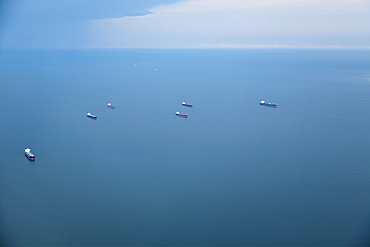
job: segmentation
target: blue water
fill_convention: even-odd
[[[351,50],[124,50],[0,50],[0,57],[0,200],[0,243],[10,245],[99,245],[154,246],[331,245],[358,245],[370,243],[370,51]],[[37,157],[32,163],[23,154],[28,146]],[[277,109],[258,105],[261,100],[278,104]],[[175,117],[176,110],[188,114],[188,119]],[[97,115],[97,120],[86,118],[87,111]],[[194,104],[193,108],[181,107],[183,101]],[[106,106],[109,101],[116,107],[113,111]]]

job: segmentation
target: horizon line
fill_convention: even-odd
[[[33,47],[35,48],[29,47],[0,47],[1,51],[6,49],[11,50],[92,50],[115,49],[156,49],[161,50],[159,49],[177,50],[175,49],[182,50],[180,49],[187,50],[235,50],[266,49],[276,49],[299,50],[370,50],[370,46],[342,46],[338,45],[328,46],[315,46],[309,45],[305,46],[273,45],[254,45],[238,46],[223,45],[219,46],[209,46],[187,47],[71,47],[67,48],[59,47],[51,48]]]

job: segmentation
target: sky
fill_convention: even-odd
[[[0,48],[72,49],[105,48],[259,48],[263,47],[324,48],[370,48],[370,0],[214,0],[130,0],[11,0],[0,0]]]

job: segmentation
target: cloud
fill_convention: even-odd
[[[366,3],[364,0],[298,0],[248,0],[250,1],[242,0],[230,0],[226,1],[222,0],[189,0],[187,1],[181,1],[173,4],[163,5],[163,4],[155,6],[147,11],[149,11],[152,13],[170,13],[193,12],[201,12],[223,10],[238,10],[256,8],[286,7],[328,7],[339,6],[347,8],[353,6],[357,6]]]
[[[242,47],[277,46],[370,46],[370,2],[363,0],[282,0],[278,1],[256,0],[245,1],[241,0],[190,0],[166,5],[158,5],[148,10],[153,14],[141,16],[103,19],[92,21],[91,26],[92,36],[100,47],[171,48]]]

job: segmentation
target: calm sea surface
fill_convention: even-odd
[[[16,245],[150,245],[165,246],[320,245],[357,245],[370,244],[370,51],[324,50],[124,50],[0,50],[0,216],[1,244]],[[23,154],[28,146],[37,157],[32,163]],[[261,100],[278,104],[277,109],[258,105]],[[176,110],[189,115],[187,119],[175,117]],[[87,111],[97,115],[97,120],[86,118]],[[193,108],[181,107],[183,101],[194,104]],[[114,111],[107,107],[108,101],[115,105]]]

